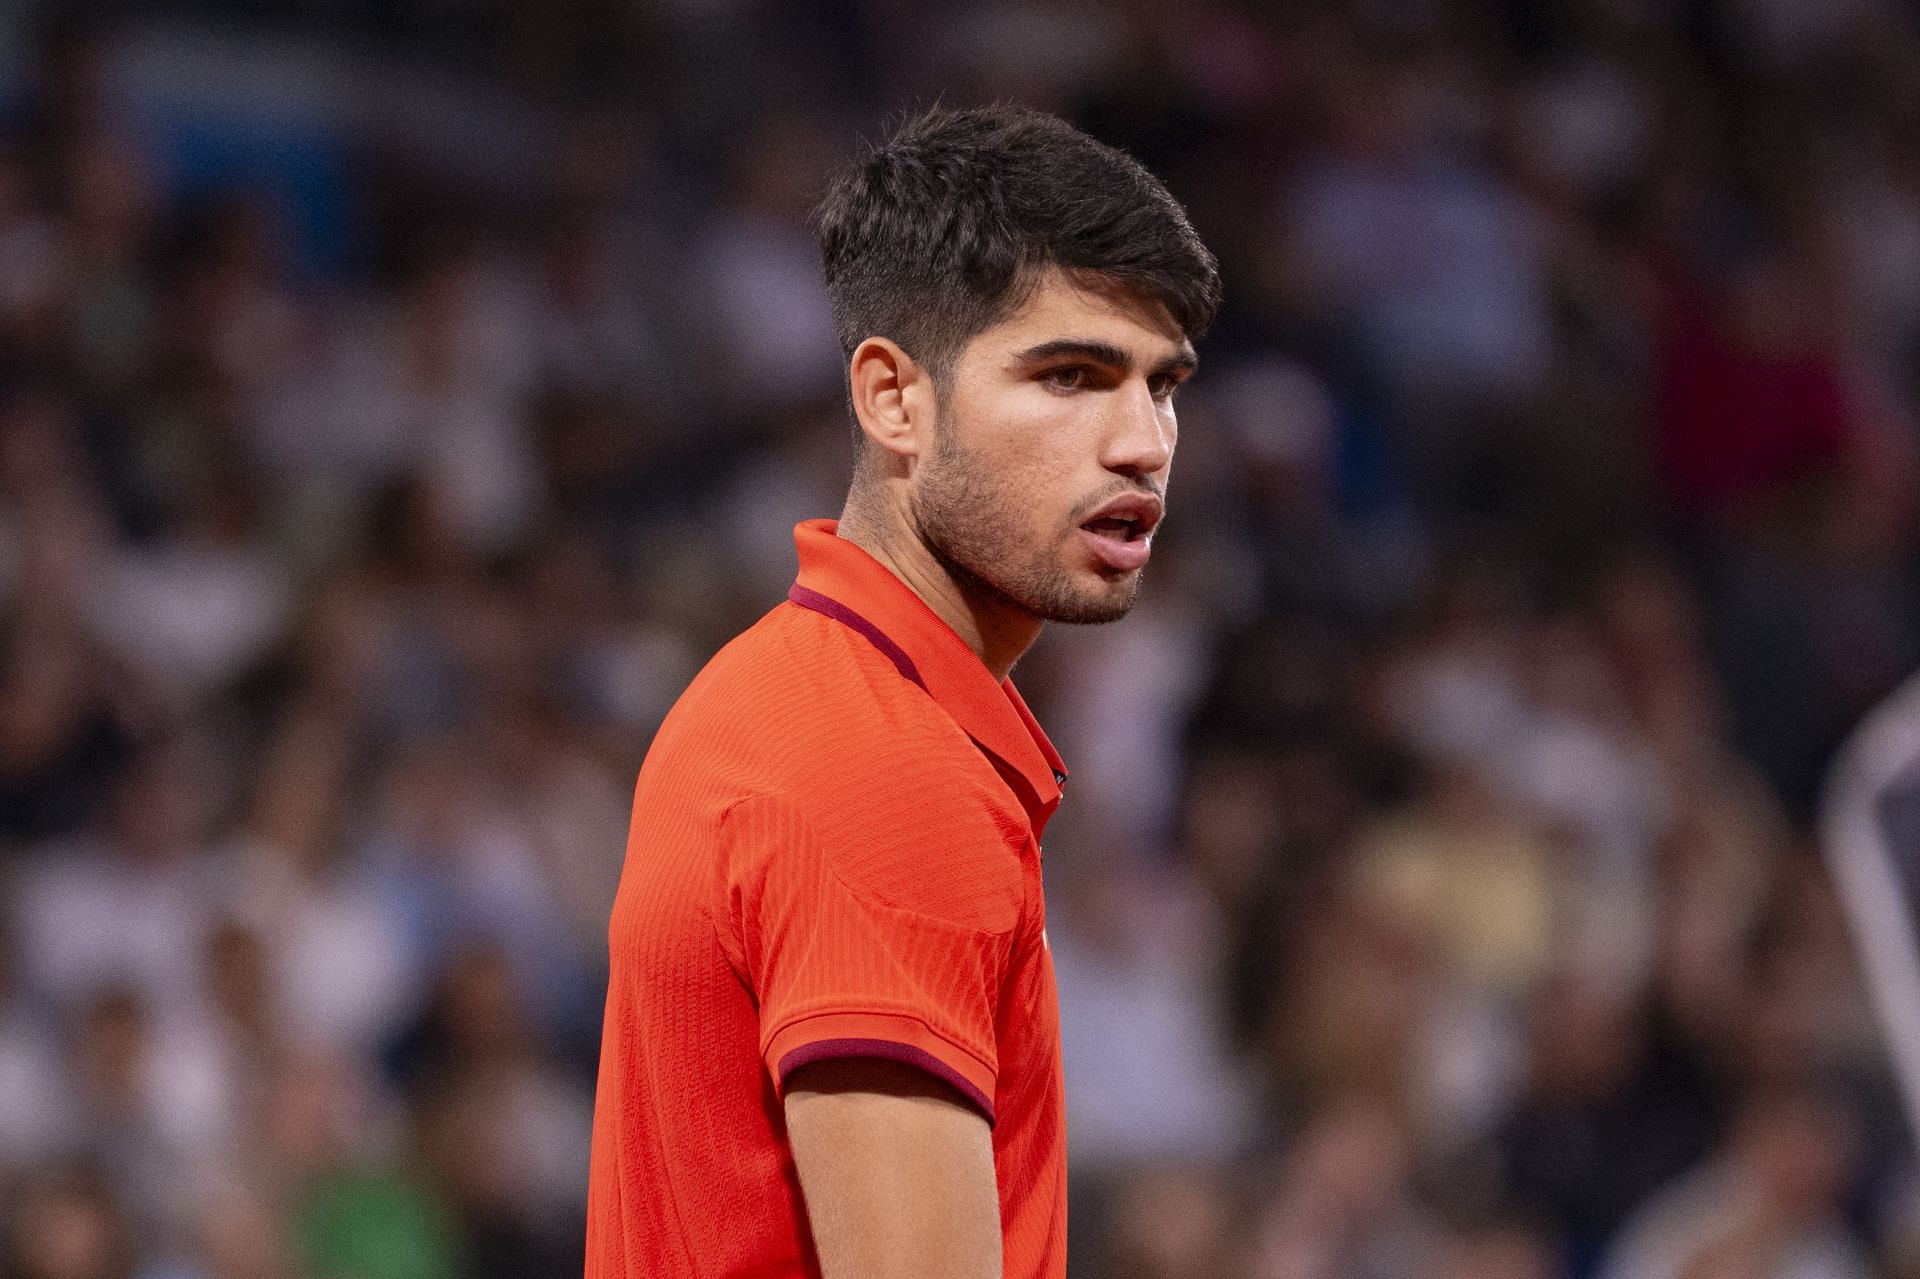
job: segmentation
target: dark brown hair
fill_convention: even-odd
[[[968,110],[932,109],[909,119],[885,141],[864,151],[834,183],[816,211],[826,284],[845,354],[871,335],[888,337],[941,379],[969,340],[1016,309],[1045,267],[1092,273],[1162,304],[1190,339],[1210,325],[1221,294],[1217,264],[1165,187],[1133,159],[1046,113],[1010,105]]]

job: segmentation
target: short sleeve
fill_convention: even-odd
[[[1010,932],[985,931],[856,887],[811,823],[783,798],[760,796],[735,803],[722,820],[732,920],[758,1009],[761,1054],[780,1094],[793,1071],[814,1061],[852,1057],[884,1058],[916,1066],[950,1085],[993,1121],[997,1068],[995,1029],[998,996],[1012,940]],[[941,849],[899,847],[899,857],[938,857]]]

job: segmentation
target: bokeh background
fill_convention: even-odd
[[[1229,302],[1188,390],[1169,524],[1141,606],[1124,626],[1048,633],[1018,672],[1074,772],[1047,854],[1071,1108],[1074,1279],[1845,1279],[1920,1275],[1920,1179],[1848,932],[1812,834],[1823,771],[1850,724],[1920,660],[1914,408],[1920,385],[1920,18],[1897,0],[957,0],[156,0],[0,10],[0,1274],[19,1279],[500,1279],[577,1273],[609,906],[637,767],[660,716],[707,655],[784,594],[794,520],[837,512],[850,462],[837,353],[804,215],[828,172],[908,105],[1011,99],[1059,111],[1163,174],[1223,261]]]

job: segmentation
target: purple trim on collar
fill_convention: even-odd
[[[797,605],[822,614],[845,625],[864,636],[884,655],[889,658],[902,675],[925,690],[927,686],[909,656],[877,626],[845,604],[795,583],[788,593],[789,600]]]
[[[993,1103],[982,1091],[951,1067],[923,1049],[889,1040],[858,1038],[823,1039],[795,1048],[780,1059],[778,1069],[783,1088],[793,1072],[800,1067],[817,1061],[850,1058],[867,1058],[891,1060],[923,1070],[956,1090],[982,1113],[992,1128],[996,1121]]]

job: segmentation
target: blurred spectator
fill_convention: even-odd
[[[349,856],[348,814],[352,735],[338,715],[318,706],[305,714],[289,715],[257,774],[259,792],[230,857],[231,908],[244,925],[223,934],[217,972],[222,1003],[244,1034],[267,1047],[296,1042],[311,1051],[374,1052],[397,1031],[424,982],[420,961],[409,950],[405,921],[368,868]],[[241,983],[264,983],[257,993]]]
[[[817,251],[804,223],[823,176],[839,154],[837,142],[824,135],[825,122],[800,113],[767,118],[731,159],[732,197],[708,236],[704,294],[718,330],[717,347],[735,357],[720,369],[721,403],[735,413],[750,414],[834,394],[841,380],[837,336],[818,280]]]
[[[132,1279],[139,1271],[136,1247],[112,1195],[100,1178],[83,1169],[50,1170],[29,1182],[18,1195],[8,1219],[7,1241],[8,1273],[24,1279]]]
[[[13,923],[23,980],[62,1011],[73,1011],[106,987],[125,987],[163,1016],[186,1015],[197,1007],[200,963],[214,891],[206,844],[218,783],[209,775],[210,761],[183,742],[151,747],[121,773],[93,831],[20,864],[12,895]]]
[[[77,1101],[74,1145],[86,1152],[128,1197],[142,1237],[158,1235],[175,1223],[187,1176],[205,1167],[234,1132],[234,1084],[215,1042],[195,1027],[161,1024],[132,990],[107,988],[94,997],[78,1014],[64,1072]]]
[[[28,384],[0,397],[0,592],[8,622],[0,635],[0,685],[9,713],[0,717],[0,838],[15,842],[73,833],[98,810],[114,773],[131,754],[154,698],[106,649],[90,623],[90,594],[107,553],[108,519],[75,429],[73,408],[54,386]]]
[[[1334,1279],[1335,1275],[1363,1279],[1392,1279],[1419,1274],[1444,1247],[1440,1224],[1412,1193],[1413,1146],[1404,1122],[1381,1102],[1358,1097],[1332,1103],[1296,1138],[1284,1159],[1274,1195],[1262,1211],[1252,1272],[1256,1279]]]
[[[1519,1096],[1491,1140],[1498,1181],[1553,1228],[1578,1273],[1585,1273],[1634,1207],[1705,1152],[1716,1124],[1710,1088],[1690,1063],[1653,1039],[1638,1012],[1606,989],[1571,978],[1548,985],[1534,1011],[1527,1077]]]
[[[270,1198],[256,1188],[232,1183],[212,1191],[199,1215],[198,1236],[180,1273],[206,1279],[295,1279],[298,1275],[282,1214]]]
[[[516,994],[506,956],[495,948],[469,950],[451,967],[424,1024],[410,1038],[405,1069],[426,1121],[429,1167],[467,1227],[468,1256],[463,1273],[480,1276],[552,1273],[583,1265],[584,1215],[579,1211],[580,1175],[591,1145],[591,1097],[585,1088],[561,1074],[544,1054]]]
[[[1852,1279],[1872,1272],[1840,1213],[1853,1128],[1846,1110],[1807,1088],[1772,1087],[1750,1098],[1735,1116],[1722,1156],[1647,1202],[1626,1225],[1603,1274],[1611,1279],[1679,1279],[1702,1274],[1806,1276],[1810,1279]]]
[[[1446,1252],[1441,1279],[1544,1279],[1558,1272],[1552,1249],[1538,1233],[1520,1224],[1497,1223],[1457,1233]]]
[[[1161,1161],[1216,1162],[1239,1152],[1245,1142],[1248,1098],[1219,1047],[1223,1037],[1216,1025],[1217,955],[1205,941],[1218,933],[1204,901],[1182,894],[1177,885],[1114,866],[1089,879],[1064,883],[1057,877],[1050,903],[1048,931],[1060,994],[1062,1047],[1077,1174],[1087,1175]],[[1109,1047],[1124,1039],[1130,1051],[1117,1058]],[[1150,917],[1139,903],[1145,899],[1157,903]]]
[[[62,1077],[57,1041],[46,1018],[37,1014],[18,984],[11,948],[4,933],[0,933],[0,1153],[0,1176],[16,1173],[24,1166],[55,1154],[71,1134],[73,1100]]]
[[[1102,1242],[1097,1261],[1116,1279],[1192,1279],[1240,1271],[1244,1266],[1245,1242],[1235,1239],[1234,1202],[1217,1176],[1174,1164],[1138,1176],[1125,1184],[1105,1210],[1113,1223],[1109,1237]]]

